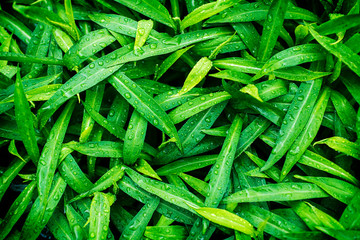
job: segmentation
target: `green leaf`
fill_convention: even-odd
[[[144,231],[144,236],[149,238],[152,239],[158,239],[165,238],[171,240],[181,240],[186,239],[187,235],[187,231],[184,226],[178,225],[173,225],[169,226],[146,226],[145,233]]]
[[[13,8],[17,11],[19,12],[26,17],[36,21],[45,23],[46,24],[51,25],[55,27],[59,27],[66,31],[74,40],[78,40],[78,33],[74,31],[74,30],[71,25],[66,22],[60,18],[57,14],[44,8],[31,6],[20,5],[16,5],[14,4]]]
[[[189,91],[193,88],[203,80],[203,78],[207,75],[210,70],[212,66],[212,62],[206,57],[202,57],[196,64],[192,69],[186,79],[182,88],[178,94],[180,94],[180,95]]]
[[[204,207],[200,208],[194,208],[194,209],[198,214],[211,221],[222,226],[224,226],[244,233],[253,237],[255,236],[255,231],[251,223],[235,214],[223,209],[212,208],[208,207]]]
[[[205,206],[210,207],[217,207],[225,194],[226,188],[229,182],[230,172],[231,167],[235,158],[236,150],[233,146],[237,146],[240,138],[240,133],[242,128],[243,120],[239,115],[236,115],[234,120],[229,130],[229,133],[225,140],[217,159],[214,165],[214,169],[211,174],[209,183],[210,189],[209,193],[206,198],[205,202]]]
[[[173,53],[164,60],[157,70],[156,74],[155,75],[154,80],[158,80],[180,57],[191,48],[194,46],[190,46],[183,49],[178,50]]]
[[[276,184],[268,184],[263,186],[252,188],[248,188],[244,190],[235,193],[223,199],[223,203],[233,203],[250,202],[273,201],[291,201],[307,199],[329,197],[322,189],[318,187],[314,184],[302,183],[278,183]]]
[[[105,193],[100,192],[96,192],[93,199],[91,203],[90,214],[90,218],[89,239],[99,240],[102,239],[107,238],[109,228],[110,216],[110,203]]]
[[[285,116],[280,128],[279,133],[280,137],[276,140],[276,144],[271,153],[265,165],[260,169],[263,171],[268,169],[276,163],[286,152],[291,146],[294,141],[298,136],[301,132],[305,126],[309,118],[313,107],[315,103],[323,80],[319,79],[315,80],[301,84],[290,107]]]
[[[176,28],[175,24],[166,8],[159,2],[155,0],[138,0],[134,2],[135,1],[123,0],[115,0],[115,1],[120,3],[131,9],[132,9],[150,18],[174,29],[176,29]]]
[[[203,20],[221,12],[228,8],[232,7],[234,5],[240,1],[238,0],[218,0],[215,2],[213,2],[205,4],[201,6],[200,6],[187,15],[181,22],[180,27],[180,31],[182,31],[188,27],[193,25]]]
[[[237,5],[232,8],[227,10],[222,14],[212,17],[204,23],[206,24],[215,23],[232,23],[245,22],[258,21],[265,20],[269,10],[269,6],[265,3],[259,2],[255,2],[251,3],[245,3]],[[300,20],[316,22],[320,19],[313,13],[305,9],[294,6],[292,3],[289,3],[284,17],[286,19],[296,19]]]
[[[325,54],[321,46],[314,44],[304,44],[306,45],[295,46],[287,49],[276,54],[269,59],[263,66],[261,71],[257,75],[253,77],[254,80],[259,78],[262,76],[279,69],[284,68],[295,66],[305,63],[310,62],[320,61],[325,59]]]
[[[126,168],[126,172],[132,180],[142,188],[152,192],[152,193],[160,198],[164,199],[164,200],[177,205],[188,210],[193,211],[189,206],[196,206],[200,207],[204,206],[203,202],[197,197],[192,193],[181,188],[155,180],[144,177],[139,174],[130,168]]]
[[[93,31],[81,37],[78,42],[69,49],[64,56],[64,61],[69,69],[73,70],[78,69],[79,65],[85,61],[99,51],[103,49],[110,44],[116,40],[106,29],[101,29],[99,30]]]
[[[143,159],[139,159],[136,163],[135,165],[135,169],[139,172],[144,174],[145,175],[149,176],[153,178],[161,181],[161,179],[148,162]]]
[[[351,184],[334,178],[324,177],[319,177],[303,176],[295,175],[295,177],[300,179],[306,181],[314,183],[320,187],[326,192],[333,197],[346,204],[350,204],[349,203],[359,189]]]
[[[169,137],[174,139],[179,149],[182,149],[181,143],[177,131],[171,118],[156,102],[155,100],[130,79],[120,72],[118,72],[108,80],[122,96],[150,123],[157,128],[165,132]]]
[[[154,197],[147,203],[146,203],[136,215],[128,224],[125,228],[120,237],[120,240],[131,239],[138,239],[142,237],[146,229],[146,227],[159,204],[160,200],[158,197]]]
[[[64,139],[70,120],[73,111],[75,107],[75,100],[73,99],[68,102],[68,103],[57,120],[49,133],[49,137],[46,142],[41,153],[39,160],[39,164],[37,170],[37,186],[39,193],[39,203],[42,207],[47,204],[51,186],[58,163],[58,161],[61,149],[61,145]]]
[[[350,48],[345,45],[341,43],[337,43],[332,39],[328,37],[320,35],[312,26],[308,25],[309,30],[311,34],[316,40],[316,41],[332,54],[340,59],[344,63],[354,72],[359,76],[360,76],[360,56],[359,56],[353,52]]]
[[[151,20],[140,20],[138,23],[137,28],[135,41],[134,46],[134,50],[136,51],[144,45],[153,27],[153,21]]]
[[[344,138],[335,136],[336,137],[327,138],[316,142],[314,145],[317,144],[325,144],[331,148],[335,150],[346,154],[359,160],[360,160],[360,148],[358,144],[350,141]]]
[[[257,59],[260,61],[265,61],[269,59],[272,54],[273,49],[276,43],[277,39],[279,35],[279,32],[283,24],[284,19],[288,4],[289,0],[273,0],[266,17],[258,50],[258,54]]]
[[[318,119],[322,119],[330,96],[330,90],[327,86],[322,92],[319,97],[313,109],[309,119],[303,130],[300,134],[295,140],[289,150],[286,156],[285,162],[283,167],[280,179],[282,180],[289,172],[292,167],[300,158],[314,139],[316,136],[316,134],[319,130],[321,123],[322,122]]]
[[[244,73],[256,74],[260,72],[261,68],[264,66],[264,62],[262,62],[235,57],[231,58],[226,58],[218,60],[214,60],[213,63],[214,67],[222,68],[223,69],[232,70]],[[277,77],[288,80],[299,81],[307,81],[312,80],[326,76],[332,73],[324,72],[319,72],[313,71],[303,68],[299,66],[289,67],[285,69],[279,69],[274,71],[273,74]]]

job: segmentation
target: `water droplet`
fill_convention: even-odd
[[[93,69],[95,66],[95,64],[91,63],[89,66],[89,68]]]
[[[144,35],[145,33],[145,29],[143,28],[139,28],[138,31],[140,35]]]

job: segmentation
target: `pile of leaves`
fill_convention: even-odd
[[[169,240],[184,239],[360,239],[359,143],[360,129],[360,0],[319,1],[271,0],[246,1],[236,0],[198,1],[160,0],[3,0],[0,12],[0,126],[1,161],[0,194],[0,239],[165,239]]]

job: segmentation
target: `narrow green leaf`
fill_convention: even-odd
[[[0,25],[6,28],[15,35],[22,41],[26,44],[29,44],[31,37],[31,31],[27,26],[26,28],[25,24],[13,16],[3,10],[0,10]]]
[[[181,143],[179,139],[177,131],[171,118],[158,104],[155,100],[137,85],[137,84],[120,72],[118,72],[108,80],[123,97],[150,123],[154,126],[162,131],[164,131],[167,135],[175,140],[177,145],[180,150],[182,149]]]
[[[19,154],[17,148],[15,144],[15,140],[12,140],[9,145],[8,149],[9,153],[17,157],[22,161],[25,163],[26,163],[26,162],[23,157]]]
[[[263,66],[261,71],[257,75],[252,78],[257,79],[267,74],[279,69],[284,68],[295,66],[305,63],[310,62],[320,61],[325,59],[325,54],[321,46],[317,44],[304,44],[306,45],[295,46],[282,51],[276,54],[269,59]]]
[[[33,20],[64,29],[74,40],[78,39],[77,34],[74,30],[68,23],[63,20],[56,14],[55,13],[44,8],[32,6],[18,5],[14,4],[13,8],[24,16]]]
[[[203,20],[223,11],[239,2],[239,0],[221,0],[223,1],[218,1],[205,4],[195,9],[184,18],[181,22],[180,27],[180,31],[182,31],[188,27],[193,25]]]
[[[108,30],[127,36],[134,38],[136,37],[137,30],[138,26],[138,22],[130,18],[125,16],[112,14],[97,13],[93,13],[89,15],[90,19],[101,26],[108,29]],[[153,29],[152,29],[149,34],[147,40],[152,43],[160,41],[162,37],[170,37],[166,34],[157,32]]]
[[[325,177],[319,177],[303,176],[295,175],[295,177],[308,182],[314,183],[324,190],[326,192],[331,196],[346,204],[349,204],[351,200],[359,189],[351,184],[341,180],[333,178]]]
[[[179,177],[185,182],[199,193],[202,195],[206,197],[209,193],[210,187],[209,189],[209,184],[199,179],[187,174],[183,173],[178,173]]]
[[[104,141],[80,143],[72,141],[63,145],[67,147],[68,148],[70,148],[85,155],[95,157],[113,157],[117,158],[122,157],[123,153],[122,148],[123,150],[123,142]]]
[[[344,138],[335,136],[333,137],[327,138],[316,142],[316,143],[313,144],[325,144],[331,148],[335,150],[346,154],[359,160],[360,160],[360,148],[358,144],[350,141]]]
[[[357,207],[360,201],[360,192],[357,192],[345,209],[342,214],[339,221],[345,228],[345,229],[352,230],[360,230],[360,219],[359,208]]]
[[[12,40],[12,36],[8,36],[5,40],[1,42],[0,51],[1,52],[9,52],[10,48],[10,45]],[[3,67],[7,65],[7,61],[0,61],[0,67]]]
[[[244,59],[244,58],[233,57],[231,58],[226,58],[219,60],[214,60],[213,63],[214,67],[222,68],[223,69],[232,70],[244,73],[257,74],[261,69],[264,65],[264,62],[261,62],[253,60]],[[299,66],[289,67],[285,69],[279,69],[274,71],[273,73],[276,77],[288,80],[299,81],[307,81],[312,80],[326,76],[332,73],[327,72],[321,72],[313,71],[303,68]]]
[[[321,125],[321,120],[323,117],[330,95],[330,90],[327,86],[322,92],[319,97],[313,109],[309,119],[303,130],[295,140],[289,150],[286,156],[285,162],[282,170],[280,179],[283,180],[285,176],[289,173],[291,169],[294,165],[300,158],[314,139],[315,139],[317,133]]]
[[[215,223],[244,233],[253,237],[255,236],[255,231],[251,223],[235,214],[223,209],[212,208],[208,207],[203,207],[201,208],[193,209],[199,214],[205,218]]]
[[[173,225],[169,226],[146,226],[145,233],[144,231],[144,236],[147,237],[151,239],[158,239],[165,238],[171,240],[182,240],[186,239],[187,235],[187,231],[185,227],[180,225]]]
[[[62,104],[73,96],[83,91],[84,91],[100,82],[112,74],[122,66],[120,65],[109,67],[105,67],[108,66],[105,62],[114,60],[118,54],[121,55],[129,51],[129,49],[125,48],[121,48],[103,57],[88,65],[82,69],[75,75],[71,78],[46,102],[42,106],[38,111],[39,117],[39,124],[41,129],[46,123],[46,122],[53,114]]]
[[[172,174],[176,174],[184,172],[186,172],[198,169],[211,165],[215,163],[217,158],[217,155],[206,155],[202,156],[196,156],[178,160],[163,166],[160,168],[156,170],[157,174],[160,176],[164,176]]]
[[[323,80],[319,79],[315,80],[301,84],[291,105],[283,120],[279,133],[280,137],[276,140],[276,144],[271,153],[265,165],[260,169],[263,171],[268,169],[276,163],[284,155],[296,138],[301,132],[306,124],[310,116],[313,107],[315,103]]]
[[[124,144],[123,155],[124,163],[128,165],[131,165],[136,162],[136,161],[139,157],[144,144],[146,134],[147,126],[147,121],[138,111],[134,110],[129,121],[129,123],[125,136],[124,140]]]
[[[322,211],[314,206],[307,202],[306,203],[311,209],[311,210],[320,221],[320,226],[328,227],[339,230],[345,230],[344,226],[335,219],[326,213]]]
[[[135,169],[139,172],[145,175],[149,176],[153,178],[161,181],[162,180],[154,170],[148,162],[143,159],[139,159],[136,163],[135,165]]]
[[[40,57],[22,54],[21,53],[5,52],[0,52],[0,60],[4,60],[17,62],[30,63],[39,63],[53,65],[59,65],[64,66],[65,64],[62,60],[54,58],[46,57]]]
[[[136,51],[144,45],[153,27],[153,21],[151,20],[140,20],[138,23],[137,28],[135,41],[134,46],[134,50]]]
[[[259,207],[254,204],[241,204],[234,210],[238,215],[248,221],[254,226],[258,228],[262,225],[263,231],[275,237],[280,238],[285,233],[294,232],[298,232],[307,230],[296,225],[284,218],[273,212],[263,208]]]
[[[170,15],[167,9],[159,2],[155,0],[138,0],[134,2],[135,1],[123,0],[114,0],[124,5],[129,8],[134,10],[154,20],[164,24],[174,29],[176,29],[176,28],[175,24]]]
[[[93,184],[83,172],[80,167],[70,153],[59,165],[59,171],[61,175],[65,181],[68,185],[70,187],[78,193],[86,192],[87,191],[91,188],[92,188]]]
[[[181,188],[155,180],[148,178],[144,177],[137,173],[133,170],[129,168],[126,168],[126,172],[134,182],[142,188],[163,199],[171,203],[178,205],[178,206],[188,210],[193,211],[189,206],[195,206],[200,207],[204,206],[203,202],[200,199],[190,192]]]
[[[260,61],[265,61],[269,59],[272,54],[273,49],[277,41],[279,34],[280,28],[282,27],[284,19],[288,4],[289,0],[274,0],[271,5],[267,14],[264,25],[261,39],[258,51],[257,59]]]
[[[47,224],[47,226],[52,234],[58,239],[66,239],[70,240],[74,238],[74,236],[70,228],[69,222],[68,221],[63,213],[57,208],[49,220]]]
[[[91,133],[94,126],[95,121],[96,117],[92,116],[97,114],[90,115],[88,112],[94,110],[94,112],[96,112],[100,110],[102,100],[104,95],[105,85],[106,84],[99,84],[87,90],[86,91],[85,104],[89,107],[85,106],[85,109],[81,125],[81,131],[79,139],[80,142],[86,142],[90,136]]]
[[[64,139],[66,131],[68,127],[72,113],[74,109],[75,105],[75,99],[74,99],[69,101],[69,102],[64,109],[52,128],[49,134],[49,137],[44,146],[39,159],[39,164],[37,170],[37,186],[39,193],[39,204],[42,206],[46,205],[50,193],[51,183],[52,185],[54,175],[56,170],[61,149],[61,145]]]
[[[180,94],[180,95],[189,91],[202,81],[202,79],[207,75],[211,68],[212,66],[212,62],[206,57],[202,57],[196,64],[192,69],[186,79],[182,88],[178,94]]]
[[[166,58],[158,68],[154,78],[156,81],[172,66],[181,56],[191,48],[194,46],[188,46],[188,47],[176,51]]]
[[[80,64],[82,63],[99,51],[103,49],[110,44],[116,40],[106,29],[101,29],[99,30],[93,31],[83,36],[72,46],[70,48],[65,54],[63,59],[69,69],[73,70],[77,70]]]
[[[109,202],[108,198],[105,193],[100,192],[96,192],[93,199],[91,203],[90,213],[90,217],[89,219],[90,223],[89,234],[89,239],[94,240],[99,240],[107,238],[109,228],[110,216],[110,207],[111,203]]]
[[[341,43],[336,43],[336,41],[328,37],[323,36],[318,33],[312,26],[308,25],[309,30],[311,34],[316,40],[319,44],[323,46],[324,48],[335,56],[342,60],[347,66],[359,76],[360,76],[360,56],[359,56],[353,52],[350,48],[345,45]]]
[[[225,140],[217,159],[214,165],[214,169],[211,174],[209,183],[210,189],[209,193],[206,198],[205,202],[205,206],[210,207],[216,207],[218,206],[226,191],[226,189],[230,179],[230,170],[233,164],[236,152],[236,148],[232,146],[237,146],[239,142],[241,130],[242,130],[243,119],[241,119],[239,115],[236,115],[234,120],[229,130],[229,133]]]
[[[269,10],[269,6],[265,3],[259,2],[254,2],[252,3],[246,3],[239,5],[227,10],[222,14],[212,17],[206,21],[206,24],[215,23],[232,23],[245,22],[258,21],[265,20]],[[296,19],[300,20],[316,22],[320,19],[313,13],[305,9],[294,6],[292,3],[289,3],[284,17],[286,19]]]
[[[0,240],[5,239],[5,238],[10,232],[13,227],[25,211],[32,198],[34,191],[36,187],[36,181],[32,181],[21,193],[12,204],[0,225]]]
[[[141,60],[149,57],[161,55],[170,53],[180,49],[197,43],[216,38],[221,36],[228,35],[233,33],[227,28],[211,28],[209,29],[195,31],[174,36],[175,37],[163,37],[162,40],[155,43],[148,44],[141,49],[144,51],[138,51],[135,55],[134,51],[128,53],[123,56],[118,58],[111,66],[114,65],[121,64],[129,62]]]
[[[224,91],[222,92],[210,93],[196,98],[192,100],[188,101],[170,112],[169,116],[175,124],[179,123],[192,116],[215,105],[225,101],[231,98],[231,95]]]
[[[331,90],[331,96],[330,98],[333,104],[337,114],[344,125],[350,129],[351,129],[355,130],[356,118],[356,113],[353,107],[350,103],[342,94],[335,90]]]
[[[45,227],[49,220],[51,218],[65,191],[66,183],[58,173],[53,176],[53,180],[51,186],[50,192],[47,200],[45,204],[42,204],[40,196],[37,197],[34,202],[27,217],[23,226],[21,232],[22,237],[32,240],[36,240],[39,236],[41,232]]]
[[[347,240],[360,239],[360,231],[342,230],[340,230],[328,227],[324,227],[319,226],[317,229],[323,232],[336,239]]]
[[[8,188],[14,179],[22,169],[25,165],[30,159],[29,157],[24,159],[26,160],[24,161],[20,159],[15,159],[15,160],[11,162],[10,166],[5,170],[1,176],[2,180],[2,182],[0,186],[0,201]]]
[[[239,203],[244,202],[279,201],[291,201],[307,199],[328,197],[329,195],[320,188],[314,184],[302,183],[279,183],[275,184],[269,184],[262,186],[253,188],[249,188],[235,193],[223,199],[223,203],[232,203],[234,202]]]
[[[196,215],[193,213],[179,206],[170,203],[164,200],[161,200],[157,210],[160,214],[164,215],[169,218],[187,224],[193,224],[195,221]],[[146,202],[154,198],[154,195],[142,189],[129,178],[125,175],[118,183],[119,188],[127,194],[138,201],[146,204]]]
[[[74,16],[73,9],[72,5],[71,0],[64,0],[64,3],[66,15],[70,26],[71,26],[72,30],[72,32],[74,32],[76,37],[75,40],[78,40],[80,37],[75,21]]]
[[[128,224],[125,228],[121,235],[119,239],[121,240],[130,239],[140,239],[143,235],[146,229],[147,224],[148,224],[152,217],[152,216],[159,204],[160,200],[158,197],[153,197],[149,202],[145,204],[142,208],[136,215]]]
[[[324,171],[335,176],[337,176],[355,184],[358,185],[358,180],[353,176],[338,165],[331,161],[309,150],[306,150],[303,155],[302,155],[298,161],[298,163],[315,168],[319,170]],[[260,138],[266,143],[273,147],[275,146],[275,142],[276,140],[270,137],[261,134]]]

